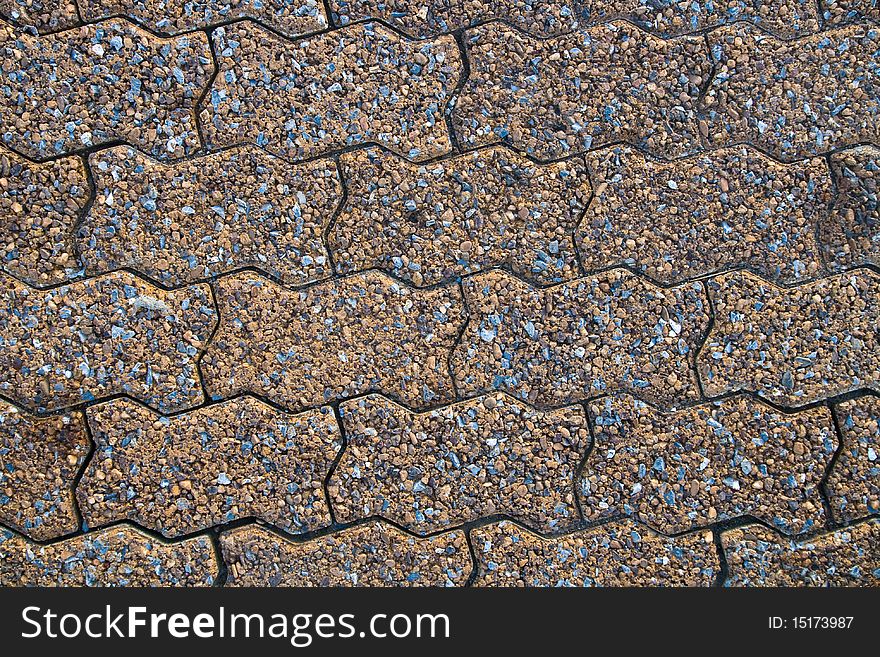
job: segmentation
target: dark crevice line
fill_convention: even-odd
[[[334,253],[335,249],[331,248],[331,236],[340,216],[348,209],[349,197],[349,185],[344,164],[343,164],[339,155],[332,157],[336,171],[340,191],[335,208],[327,224],[322,232],[322,242],[327,255],[328,269],[333,278],[339,276],[343,276],[348,272],[343,272],[336,262],[336,258]]]
[[[578,215],[571,228],[571,237],[574,256],[578,274],[578,278],[582,278],[588,275],[588,269],[585,264],[582,252],[580,246],[581,227],[591,208],[596,199],[596,189],[597,189],[595,172],[592,169],[587,154],[576,156],[571,159],[580,159],[584,167],[585,175],[590,190],[586,201],[583,208]]]
[[[207,284],[212,304],[216,313],[216,317],[213,327],[203,343],[200,347],[199,351],[194,360],[195,373],[198,377],[200,386],[203,396],[203,403],[197,406],[198,408],[205,407],[213,398],[208,389],[205,377],[202,370],[201,364],[204,357],[213,343],[216,335],[220,329],[222,322],[220,307],[216,293],[214,289],[214,282]]]
[[[709,398],[705,391],[703,381],[703,376],[700,370],[700,355],[705,348],[715,326],[716,320],[716,313],[713,299],[707,282],[701,282],[707,305],[708,313],[708,321],[704,331],[696,345],[694,346],[691,366],[694,378],[695,378],[700,397],[705,400]]]
[[[473,543],[472,534],[470,528],[464,532],[467,548],[471,563],[471,570],[463,586],[467,588],[474,587],[477,579],[480,573],[480,562],[477,556],[476,549]]]
[[[461,394],[455,374],[455,370],[453,363],[455,355],[462,346],[464,336],[467,331],[474,316],[471,311],[469,306],[468,299],[463,282],[459,281],[457,284],[462,306],[463,313],[463,317],[461,325],[446,355],[446,367],[454,397],[457,402],[463,400],[467,397]]]
[[[722,536],[722,532],[717,529],[713,529],[712,532],[714,546],[717,552],[719,563],[719,570],[716,576],[715,587],[724,587],[725,584],[729,577],[729,565],[726,553],[723,546]]]
[[[225,557],[220,540],[221,527],[214,527],[207,535],[213,550],[218,570],[217,574],[213,582],[213,587],[221,588],[225,586],[228,580],[229,572],[229,567],[226,562]]]
[[[828,483],[831,475],[834,471],[841,456],[845,449],[846,445],[844,434],[837,411],[837,404],[829,402],[827,404],[832,420],[838,443],[837,447],[825,470],[819,484],[819,489],[826,515],[826,528],[829,530],[834,530],[844,525],[844,522],[839,522],[831,501],[831,497],[828,491]]]
[[[193,112],[195,124],[200,144],[199,152],[192,155],[208,152],[208,142],[205,135],[201,117],[201,108],[206,98],[211,92],[220,71],[220,67],[215,49],[213,28],[205,30],[208,48],[211,58],[213,71],[206,81],[204,87],[193,105]]]
[[[76,512],[78,531],[88,531],[79,497],[80,486],[83,478],[90,467],[94,458],[98,446],[93,434],[92,428],[89,423],[88,414],[82,410],[82,422],[85,428],[85,432],[89,442],[89,449],[87,454],[71,482],[71,492],[74,502],[74,507]]]
[[[454,108],[461,93],[470,78],[470,61],[468,52],[464,42],[463,30],[456,30],[452,34],[458,49],[461,68],[459,78],[455,86],[449,95],[443,112],[446,128],[449,135],[452,151],[457,154],[462,152],[463,149],[457,134],[452,117]]]
[[[332,8],[330,0],[322,0],[323,6],[328,27],[329,30],[338,29],[344,26],[338,24],[334,17],[333,6]]]
[[[593,418],[587,402],[582,402],[580,406],[584,414],[588,433],[589,441],[573,474],[572,489],[576,509],[582,522],[588,522],[587,516],[584,512],[579,490],[587,465],[593,453],[597,448],[597,442],[593,424]]]
[[[330,493],[329,486],[338,466],[345,454],[349,444],[346,429],[339,406],[340,402],[337,402],[332,408],[340,436],[340,446],[322,482],[322,486],[331,519],[331,522],[334,526],[339,524],[336,516],[332,498]]]

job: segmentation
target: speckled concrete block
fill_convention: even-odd
[[[415,414],[378,395],[342,403],[340,409],[347,438],[347,447],[328,483],[328,491],[338,520],[345,522],[380,514],[418,533],[427,533],[499,513],[510,515],[535,528],[547,531],[568,527],[579,519],[574,496],[574,476],[590,442],[585,413],[579,406],[541,413],[506,395],[498,394],[457,403],[434,411]]]
[[[829,473],[826,485],[832,512],[837,522],[849,522],[872,515],[880,515],[880,397],[864,397],[839,404],[835,408],[839,422],[843,445],[838,457]]]
[[[715,404],[706,404],[666,414],[626,395],[592,403],[590,408],[596,444],[585,462],[578,489],[585,518],[593,520],[627,514],[664,533],[672,534],[747,515],[761,519],[789,535],[821,528],[826,519],[819,487],[838,444],[829,409],[821,407],[787,415],[749,397],[738,397]]]
[[[478,563],[476,586],[530,587],[564,586],[569,587],[600,586],[628,587],[639,586],[712,586],[720,569],[719,556],[714,546],[711,532],[694,533],[674,538],[667,538],[629,520],[623,520],[568,534],[543,538],[507,520],[472,530],[471,537]]]
[[[826,256],[832,268],[842,270],[865,264],[880,266],[880,198],[877,193],[880,188],[880,149],[870,146],[863,146],[830,155],[830,160],[838,189],[838,195],[834,208],[820,224],[820,238],[825,249]]]
[[[875,0],[822,0],[823,16],[827,24],[832,25],[866,20],[880,21],[880,4]]]
[[[472,564],[464,532],[457,530],[423,538],[414,537],[385,522],[370,522],[303,542],[292,542],[256,526],[249,526],[225,532],[220,537],[223,554],[229,569],[228,586],[463,586],[472,571]]]
[[[0,0],[0,16],[10,21],[14,25],[34,29],[42,33],[66,29],[80,23],[75,0]]]

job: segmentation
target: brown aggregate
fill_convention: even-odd
[[[876,397],[863,397],[859,399],[841,403],[835,407],[842,437],[842,448],[828,476],[826,487],[834,520],[841,522],[848,522],[872,515],[880,515],[880,400]]]
[[[667,538],[629,520],[623,520],[568,534],[544,538],[506,520],[474,529],[471,535],[478,563],[476,586],[535,587],[565,586],[570,587],[597,586],[629,587],[648,586],[712,586],[721,567],[711,532],[694,533],[674,538]]]
[[[128,273],[121,272],[97,277],[46,291],[35,290],[4,275],[0,275],[0,392],[31,410],[50,411],[123,393],[167,412],[202,403],[203,395],[196,366],[196,358],[216,325],[216,314],[207,285],[192,286],[172,291],[164,291]]]
[[[729,570],[725,586],[734,587],[783,586],[787,587],[830,586],[834,587],[873,586],[880,584],[880,522],[875,520],[812,538],[796,541],[785,539],[758,524],[723,532],[721,538]]]
[[[875,0],[822,0],[823,16],[827,24],[832,25],[867,20],[880,21],[880,7]]]
[[[35,164],[0,146],[0,264],[4,271],[30,284],[40,286],[60,283],[75,275],[81,267],[73,240],[74,228],[88,200],[89,187],[83,162],[76,157],[64,158],[45,164]]]
[[[340,158],[349,198],[329,236],[329,244],[341,273],[378,267],[418,285],[429,285],[502,264],[535,282],[556,282],[577,276],[577,264],[572,237],[573,229],[589,198],[590,188],[584,163],[578,159],[540,167],[504,148],[492,148],[429,164],[414,164],[376,149],[355,151]]]
[[[863,146],[830,155],[830,160],[838,188],[838,194],[833,211],[820,223],[820,238],[825,249],[826,256],[832,268],[840,270],[864,264],[880,265],[880,201],[877,196],[880,185],[880,149],[870,146]]]
[[[785,166],[748,147],[735,147],[668,163],[648,157],[631,148],[618,146],[588,154],[588,162],[597,190],[576,234],[584,268],[591,270],[625,264],[658,281],[669,284],[745,265],[771,280],[789,282],[816,277],[822,270],[816,238],[817,219],[825,216],[834,193],[827,166],[820,157]]]
[[[704,392],[710,396],[741,390],[750,390],[779,404],[799,406],[861,388],[877,388],[880,381],[880,352],[877,347],[880,328],[880,308],[877,297],[880,277],[869,270],[856,270],[786,289],[777,287],[745,272],[721,275],[708,282],[715,313],[714,325],[697,359]]]
[[[242,518],[255,516],[291,533],[303,533],[330,525],[331,519],[322,484],[342,442],[332,409],[325,407],[299,415],[284,414],[252,398],[242,397],[173,417],[163,417],[129,400],[116,400],[88,408],[88,419],[97,448],[76,490],[84,519],[91,527],[127,519],[172,538]]]
[[[15,406],[0,402],[0,522],[36,540],[52,539],[78,530],[78,520],[74,503],[74,479],[89,452],[90,444],[82,414],[77,412],[65,415],[39,419],[18,410]]]
[[[170,165],[161,164],[125,146],[100,151],[89,158],[96,185],[96,199],[77,234],[87,271],[92,275],[121,267],[133,268],[165,284],[178,286],[243,267],[256,267],[289,283],[300,284],[327,277],[332,272],[322,236],[341,198],[341,188],[335,163],[329,159],[293,166],[254,148],[237,149]]]
[[[386,523],[370,522],[300,543],[291,542],[256,526],[248,526],[221,533],[220,539],[222,550],[229,569],[228,586],[433,586],[463,586],[470,575],[472,564],[464,532],[455,530],[430,537],[416,538]]]
[[[510,515],[535,528],[546,531],[561,529],[578,521],[573,489],[575,473],[590,442],[584,410],[576,406],[543,413],[505,395],[498,394],[460,402],[426,413],[413,413],[378,395],[344,402],[340,408],[348,444],[327,486],[337,519],[343,523],[378,514],[418,533],[427,533],[498,513]]]
[[[75,26],[80,22],[75,0],[0,0],[0,15],[14,25],[35,29],[39,32],[55,31]]]
[[[786,415],[748,397],[738,397],[715,404],[705,404],[666,414],[628,396],[607,398],[589,405],[596,445],[586,460],[579,486],[583,514],[589,521],[626,514],[668,535],[747,515],[759,518],[786,534],[795,534],[822,527],[826,519],[819,486],[838,445],[830,411],[823,407]]]

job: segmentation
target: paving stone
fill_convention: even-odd
[[[36,540],[47,540],[77,531],[78,522],[73,493],[74,479],[89,452],[90,444],[83,417],[77,412],[65,415],[40,419],[19,411],[15,406],[0,402],[0,521]]]
[[[733,587],[782,586],[792,587],[809,586],[878,586],[880,582],[880,522],[873,521],[797,542],[782,537],[759,525],[752,525],[722,533],[721,539],[729,570],[725,586]]]
[[[414,407],[437,404],[455,397],[446,361],[466,315],[456,285],[432,290],[413,290],[378,272],[366,272],[292,292],[264,278],[245,273],[223,277],[216,282],[216,294],[222,322],[200,365],[209,394],[216,399],[248,391],[265,396],[290,409],[316,406],[342,398],[378,390]]]
[[[185,0],[78,0],[84,20],[93,21],[116,15],[124,15],[160,34],[178,34],[244,18],[253,18],[290,37],[302,35],[327,28],[328,24],[322,3],[318,0],[199,0],[192,2]]]
[[[80,21],[77,11],[75,0],[0,0],[0,15],[15,25],[35,29],[39,32],[45,32],[61,30],[77,25]]]
[[[873,515],[880,515],[880,450],[880,400],[876,397],[864,397],[859,399],[837,404],[836,409],[843,444],[838,457],[829,473],[826,485],[832,513],[837,521],[846,522]]]
[[[863,146],[830,155],[830,160],[838,188],[838,195],[833,211],[824,218],[820,225],[820,236],[828,262],[834,269],[845,269],[864,264],[880,265],[880,201],[877,196],[880,185],[880,149],[869,146]]]
[[[454,105],[453,121],[457,135],[465,148],[502,141],[539,159],[559,158],[623,140],[657,155],[669,157],[687,154],[699,148],[696,111],[699,92],[712,70],[703,37],[684,37],[671,40],[658,39],[626,23],[618,22],[547,40],[534,39],[498,22],[470,30],[465,36],[470,60],[470,76]]]
[[[471,530],[471,536],[478,564],[477,586],[527,587],[641,586],[712,586],[721,567],[711,532],[694,533],[670,539],[626,519],[569,534],[544,538],[511,522],[504,521]]]
[[[834,194],[826,162],[818,158],[786,166],[746,147],[735,147],[668,163],[648,157],[629,147],[618,146],[588,154],[592,177],[597,187],[595,196],[579,227],[577,239],[582,261],[587,271],[625,264],[666,285],[745,265],[769,279],[790,282],[818,276],[822,267],[816,237],[816,217],[824,217]]]
[[[284,414],[254,399],[243,397],[171,417],[163,417],[129,400],[116,400],[88,408],[88,419],[97,448],[76,491],[85,522],[90,526],[104,525],[117,520],[130,520],[171,538],[247,517],[258,517],[292,534],[312,531],[332,524],[322,484],[343,442],[331,408],[325,407],[299,415]]]
[[[340,158],[348,192],[347,202],[328,238],[339,271],[347,272],[379,267],[418,285],[438,283],[494,266],[505,265],[521,275],[539,282],[557,282],[577,276],[577,262],[572,237],[573,230],[589,199],[590,187],[584,163],[580,158],[540,167],[504,148],[490,148],[430,164],[414,164],[376,149],[355,151]]]
[[[332,273],[323,240],[324,232],[342,197],[336,164],[330,159],[294,166],[254,148],[236,149],[167,166],[123,146],[94,153],[89,160],[96,184],[96,199],[77,234],[88,272],[93,274],[121,267],[130,267],[168,285],[181,285],[244,267],[256,267],[295,285],[326,277]]]
[[[386,523],[370,522],[304,542],[292,542],[256,526],[247,526],[222,533],[220,540],[223,553],[229,569],[229,586],[463,586],[472,571],[472,564],[464,532],[456,530],[425,538],[416,538]]]
[[[249,22],[218,28],[212,33],[220,71],[203,103],[201,118],[206,142],[214,148],[252,142],[291,161],[374,141],[415,161],[450,152],[451,144],[443,114],[446,103],[461,76],[461,58],[451,35],[431,41],[412,41],[376,23],[360,24],[292,42],[286,41]]]
[[[880,20],[880,6],[876,0],[822,0],[823,16],[826,23],[832,25],[868,19],[876,21]]]
[[[73,241],[74,228],[89,198],[89,188],[84,165],[78,157],[62,158],[46,164],[35,164],[0,146],[0,265],[4,271],[33,285],[48,285],[62,282],[74,275],[81,268]]]
[[[0,586],[60,586],[67,587],[84,586],[115,587],[138,586],[211,586],[220,569],[210,540],[204,535],[169,545],[131,527],[119,526],[78,536],[51,545],[37,545],[7,530],[0,529]]]
[[[0,274],[0,392],[30,410],[51,411],[124,393],[166,412],[201,403],[204,399],[195,362],[199,352],[216,325],[216,314],[207,285],[192,286],[174,291],[164,291],[128,273],[121,272],[93,278],[44,292],[36,290]]]
[[[343,402],[340,408],[348,444],[327,486],[337,519],[343,523],[379,514],[417,533],[427,533],[495,514],[507,514],[537,529],[548,531],[568,527],[579,520],[574,495],[574,476],[590,441],[584,410],[575,406],[547,412],[538,411],[508,396],[496,394],[453,404],[424,414],[413,413],[379,395]]]
[[[865,387],[880,389],[880,355],[877,351],[880,310],[878,295],[880,276],[868,270],[857,270],[786,289],[777,287],[745,272],[721,275],[708,282],[715,317],[712,329],[698,357],[698,366],[705,395],[714,396],[740,390],[750,390],[781,405],[799,406]]]
[[[596,445],[585,462],[579,489],[584,516],[591,521],[626,514],[664,533],[672,534],[747,515],[761,519],[787,534],[803,533],[824,525],[825,515],[819,486],[838,444],[830,412],[825,406],[786,415],[749,397],[737,397],[714,404],[709,403],[666,414],[628,396],[609,397],[589,405]]]
[[[703,99],[700,123],[702,133],[712,147],[744,142],[759,146],[780,159],[791,160],[822,153],[863,142],[880,140],[880,61],[875,56],[880,44],[880,30],[858,26],[847,27],[788,42],[769,37],[753,27],[742,24],[713,31],[708,37],[716,70]]]
[[[614,270],[549,288],[535,288],[503,272],[494,271],[467,279],[463,286],[470,319],[450,362],[460,395],[501,389],[532,404],[557,406],[620,390],[632,392],[661,405],[675,405],[698,397],[694,366],[695,351],[709,327],[709,306],[701,283],[691,283],[666,290],[624,270]]]
[[[200,146],[193,107],[214,69],[206,37],[202,32],[171,39],[160,39],[123,20],[115,19],[42,37],[16,32],[0,23],[0,69],[6,82],[0,90],[0,137],[7,146],[31,157],[40,159],[123,140],[159,157],[182,157]]]

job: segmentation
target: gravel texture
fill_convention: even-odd
[[[329,235],[329,244],[341,273],[378,267],[417,285],[430,285],[500,265],[538,283],[559,282],[579,275],[572,236],[574,228],[589,199],[591,189],[584,164],[580,159],[540,166],[504,148],[491,148],[429,164],[414,164],[376,149],[355,151],[340,158],[348,192],[347,202]]]
[[[130,267],[164,284],[177,286],[245,267],[255,267],[294,285],[325,278],[332,273],[323,237],[342,196],[336,165],[331,159],[292,166],[251,146],[169,165],[163,164],[123,146],[97,152],[89,158],[96,185],[96,198],[77,235],[88,273],[92,275],[121,267]]]
[[[676,533],[743,516],[759,518],[786,534],[795,534],[821,528],[826,520],[820,493],[820,483],[838,445],[829,409],[821,407],[792,414],[783,414],[749,397],[738,397],[715,404],[706,404],[665,414],[629,396],[620,396],[589,404],[596,444],[585,462],[579,489],[584,516],[590,521],[627,514],[662,532]]]
[[[694,533],[674,538],[667,538],[629,520],[623,520],[568,534],[544,538],[511,522],[504,521],[475,529],[471,535],[478,564],[477,586],[529,587],[559,587],[611,586],[618,587],[651,586],[712,586],[721,567],[711,532]]]
[[[229,586],[420,586],[447,587],[463,585],[471,573],[472,565],[464,532],[456,530],[425,538],[416,538],[384,522],[370,522],[304,542],[292,542],[256,526],[248,526],[222,533],[220,540],[224,557],[229,564]]]
[[[838,194],[833,211],[820,223],[820,235],[827,259],[834,269],[842,270],[865,264],[880,266],[880,199],[877,194],[880,187],[880,148],[863,146],[830,155],[830,160],[838,189]]]
[[[748,147],[735,147],[668,163],[647,156],[629,147],[615,147],[591,153],[587,158],[596,187],[595,195],[577,233],[579,251],[587,271],[624,264],[662,283],[671,284],[745,265],[769,279],[790,282],[816,277],[822,270],[816,238],[817,218],[825,218],[834,193],[827,165],[820,157],[785,166]]]
[[[62,30],[77,25],[80,21],[77,12],[76,0],[0,0],[0,15],[14,25],[42,32]]]
[[[668,407],[697,398],[698,392],[692,366],[695,352],[710,323],[705,291],[700,283],[691,283],[665,290],[620,269],[544,289],[535,288],[501,271],[469,278],[464,284],[465,298],[471,317],[450,363],[461,395],[501,389],[533,404],[556,406],[620,390],[636,392],[640,396]]]
[[[36,540],[48,540],[76,531],[79,527],[74,500],[74,479],[90,450],[90,444],[83,416],[79,412],[40,419],[20,411],[14,406],[0,402],[0,522]]]
[[[852,22],[866,19],[880,22],[880,6],[876,0],[822,0],[823,12],[823,18],[827,24],[832,25]]]
[[[880,523],[876,520],[797,542],[784,538],[757,524],[722,533],[721,539],[729,570],[725,585],[732,587],[784,586],[789,587],[812,586],[880,586]]]
[[[116,400],[89,408],[88,418],[97,449],[76,491],[85,522],[91,527],[126,519],[172,538],[242,518],[257,517],[293,534],[316,530],[332,523],[323,489],[323,481],[341,446],[341,437],[331,408],[326,407],[299,415],[284,414],[252,398],[244,397],[172,417],[164,417],[128,400]]]
[[[877,346],[880,333],[880,308],[877,297],[880,278],[876,273],[866,270],[857,270],[787,289],[779,288],[747,273],[726,274],[712,279],[708,285],[716,315],[712,329],[698,357],[698,366],[705,394],[712,396],[740,390],[752,391],[777,403],[789,406],[799,406],[864,387],[878,389],[880,382],[880,351]]]
[[[502,393],[457,403],[438,410],[415,414],[380,396],[370,396],[343,403],[340,408],[348,444],[328,483],[328,492],[338,520],[346,522],[379,514],[417,533],[427,533],[495,514],[510,515],[537,529],[548,531],[561,529],[578,521],[574,492],[574,477],[590,441],[584,410],[577,406],[542,413]]]
[[[880,515],[880,397],[864,397],[859,399],[838,404],[835,408],[839,422],[843,443],[838,457],[829,474],[826,486],[834,519],[839,522],[848,522],[872,515]]]
[[[102,530],[48,545],[37,545],[14,533],[0,528],[0,586],[61,586],[66,587],[89,586],[105,587],[150,586],[211,586],[217,577],[219,565],[210,540],[203,536],[172,544],[166,544],[132,527],[121,526]]]

